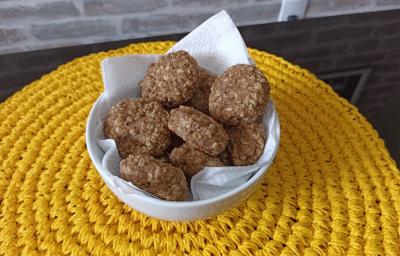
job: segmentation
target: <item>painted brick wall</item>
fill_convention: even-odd
[[[238,25],[260,24],[277,21],[281,0],[148,0],[144,1],[132,0],[33,0],[26,1],[18,0],[0,0],[0,54],[84,44],[99,42],[115,41],[124,39],[139,38],[156,35],[162,35],[189,31],[213,14],[223,9],[227,10]],[[400,8],[400,0],[311,0],[306,16],[310,18],[350,13],[374,11]],[[332,40],[329,36],[320,35],[325,40]],[[375,44],[374,40],[363,44]]]
[[[242,34],[248,47],[260,48],[280,56],[309,70],[315,74],[327,73],[331,72],[367,68],[373,69],[356,106],[373,123],[378,119],[389,99],[395,97],[400,98],[399,92],[400,82],[400,10],[391,11],[370,13],[359,15],[348,15],[319,19],[310,19],[301,21],[289,22],[282,26],[269,24],[263,28],[270,33],[254,33],[257,28],[253,26],[241,29]]]

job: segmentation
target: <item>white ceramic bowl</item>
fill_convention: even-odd
[[[115,195],[121,200],[136,210],[145,214],[159,219],[175,221],[190,221],[208,218],[230,209],[236,206],[248,198],[251,193],[255,190],[257,186],[263,180],[268,168],[262,168],[253,175],[248,181],[226,193],[210,199],[195,201],[175,202],[157,199],[150,197],[146,197],[133,194],[129,195],[129,199],[121,195],[122,191],[115,188],[111,175],[102,165],[102,160],[100,156],[104,154],[95,139],[95,133],[88,131],[94,131],[98,124],[96,118],[99,107],[99,103],[102,96],[100,96],[92,108],[87,122],[86,133],[86,142],[88,151],[92,161],[105,182]]]

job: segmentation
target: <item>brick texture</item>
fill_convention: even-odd
[[[228,11],[237,25],[243,25],[276,22],[282,0],[206,0],[202,1],[192,0],[119,0],[115,1],[107,0],[31,0],[27,1],[7,0],[0,0],[0,29],[24,30],[23,36],[0,41],[0,54],[16,51],[26,51],[74,44],[75,45],[97,42],[103,42],[134,38],[142,38],[148,36],[187,32],[212,15],[223,9]],[[330,20],[323,20],[319,23],[313,23],[313,28],[322,30],[320,34],[311,36],[322,41],[328,42],[349,37],[356,37],[362,39],[369,39],[370,34],[381,35],[395,31],[399,24],[400,18],[392,15],[385,17],[378,17],[366,19],[362,17],[356,17],[346,25],[352,27],[356,25],[357,29],[350,28],[346,31],[340,30],[335,30],[340,24]],[[305,18],[329,16],[345,13],[376,11],[389,8],[400,8],[400,0],[311,0]],[[358,27],[358,23],[374,23],[373,19],[386,20],[385,24],[373,31],[367,31],[362,27]],[[280,32],[289,34],[286,39],[291,40],[293,33],[302,32],[296,30],[296,26],[293,22]],[[286,45],[284,36],[274,34],[274,42],[281,42]],[[303,43],[313,39],[309,36],[301,36],[296,42]],[[394,48],[393,41],[386,43],[390,48]],[[266,35],[255,35],[261,39]],[[14,43],[13,47],[9,47],[9,42]],[[75,32],[72,30],[80,30],[82,25],[82,31]],[[331,32],[324,29],[331,28]]]
[[[351,48],[354,53],[368,53],[378,48],[380,43],[380,40],[378,39],[368,39],[366,40],[356,41],[351,44]]]
[[[273,24],[263,27],[264,33],[256,33],[252,27],[242,29],[242,33],[248,46],[267,50],[307,69],[316,74],[364,68],[371,68],[372,72],[357,104],[361,112],[373,123],[377,120],[388,99],[394,97],[393,92],[399,86],[400,76],[400,28],[398,24],[400,15],[400,11],[396,11],[366,14],[362,15],[340,16],[325,19],[307,20],[290,22],[280,27]]]
[[[83,2],[85,14],[89,15],[93,15],[102,16],[109,14],[129,14],[136,13],[149,12],[161,9],[167,6],[168,2],[165,0],[148,0],[144,1],[134,0],[121,0],[117,1],[103,0],[87,0]]]
[[[399,1],[397,0],[378,0],[377,3],[379,5],[384,5],[382,6],[389,5],[398,5],[399,3]]]
[[[391,34],[395,34],[400,32],[400,19],[397,21],[395,21],[388,24],[385,24],[376,28],[375,31],[375,35],[378,36],[386,36]]]
[[[11,45],[24,40],[27,38],[23,30],[14,28],[10,29],[4,28],[0,28],[0,46],[2,46]],[[6,46],[5,49],[7,49]]]
[[[200,7],[204,6],[213,7],[225,7],[230,4],[244,4],[250,1],[251,0],[218,0],[220,1],[212,0],[201,0],[203,1],[195,0],[172,0],[171,4],[174,6],[193,7]],[[268,1],[271,2],[270,0]]]
[[[110,36],[116,34],[116,29],[112,24],[107,21],[97,20],[89,20],[85,21],[80,21],[60,23],[53,24],[37,25],[32,25],[32,33],[39,39],[43,40],[60,39],[64,38],[66,39],[79,37],[86,36]]]
[[[157,34],[166,30],[177,32],[181,30],[186,27],[194,28],[194,24],[190,20],[189,18],[183,16],[175,15],[163,14],[158,15],[154,15],[147,17],[139,17],[129,18],[123,19],[122,24],[122,33],[131,33],[133,34],[138,33],[142,34],[143,33],[149,33],[150,30],[152,35]]]
[[[384,39],[383,43],[382,44],[383,48],[387,49],[390,48],[396,48],[400,49],[400,30],[398,34],[397,32],[397,36]]]
[[[336,41],[351,38],[358,38],[356,39],[364,38],[368,38],[371,34],[372,30],[370,26],[347,26],[346,28],[340,27],[334,28],[330,30],[328,30],[320,31],[317,35],[317,40],[324,43],[327,42]]]
[[[261,4],[252,6],[244,7],[238,7],[234,8],[230,7],[226,9],[228,12],[234,21],[234,22],[244,24],[254,24],[260,21],[273,21],[277,20],[280,8],[280,3],[272,4],[268,3],[266,4]]]
[[[52,2],[44,3],[33,4],[28,1],[22,3],[19,1],[15,4],[8,4],[0,7],[0,23],[8,23],[12,24],[17,23],[24,23],[28,21],[47,20],[48,22],[54,19],[67,18],[71,17],[75,17],[79,15],[79,11],[77,7],[72,2],[68,1],[56,1]]]
[[[371,3],[369,0],[328,0],[330,1],[324,0],[311,0],[309,4],[309,12],[319,13],[324,12],[330,11],[334,12],[351,10],[355,10],[357,9],[370,7]]]

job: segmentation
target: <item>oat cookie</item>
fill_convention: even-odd
[[[111,108],[104,123],[104,133],[106,137],[116,140],[118,149],[121,156],[123,158],[127,157],[128,155],[138,153],[156,156],[162,155],[170,143],[170,132],[167,126],[169,113],[157,102],[148,102],[142,98],[136,99],[127,99],[121,101]]]
[[[200,76],[200,83],[192,98],[188,101],[187,105],[191,107],[195,108],[208,115],[209,115],[209,96],[211,91],[211,87],[215,81],[217,77],[218,76],[205,69],[201,68],[200,68],[199,72]]]
[[[211,116],[216,120],[227,125],[235,125],[254,122],[259,119],[263,112],[269,98],[269,90],[268,83],[265,77],[258,68],[252,65],[240,64],[229,67],[223,75],[217,78],[211,89],[209,100],[209,108]]]
[[[230,137],[227,149],[232,159],[234,165],[241,166],[250,165],[255,163],[261,156],[263,152],[266,138],[266,134],[264,126],[260,123],[254,123],[250,124],[246,124],[237,126],[232,126],[226,129]]]
[[[138,187],[162,199],[173,201],[182,201],[187,199],[188,193],[188,189],[186,179],[182,169],[179,168],[150,156],[144,155],[131,155],[127,158],[122,160],[120,164],[120,174],[123,179],[131,182]]]
[[[216,156],[222,152],[226,147],[229,137],[222,125],[203,113],[191,107],[181,106],[170,111],[170,115],[168,123],[168,128],[188,143],[202,151],[212,156]]]
[[[159,61],[150,65],[144,78],[139,84],[141,88],[142,96],[148,99],[157,101],[167,107],[172,107],[177,106],[189,100],[193,95],[199,84],[199,68],[195,59],[188,53],[184,51],[178,51],[163,56]]]
[[[171,152],[169,157],[172,164],[181,168],[184,172],[187,177],[190,178],[207,166],[223,166],[223,164],[219,158],[213,157],[210,156],[201,151],[187,143],[186,143],[181,146],[175,149]]]

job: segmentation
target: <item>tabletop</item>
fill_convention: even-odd
[[[0,251],[7,255],[67,254],[78,255],[126,255],[140,253],[147,255],[161,254],[230,255],[326,255],[364,254],[398,255],[400,251],[400,176],[397,168],[377,133],[356,108],[340,97],[328,86],[306,70],[266,52],[250,49],[250,54],[270,82],[271,96],[275,101],[281,124],[281,145],[277,156],[264,181],[250,198],[238,207],[207,220],[180,223],[155,220],[139,213],[120,202],[108,189],[92,165],[85,146],[85,123],[91,106],[103,90],[99,64],[105,57],[141,53],[164,53],[174,42],[151,42],[134,44],[119,49],[93,54],[73,60],[30,84],[0,105]]]

